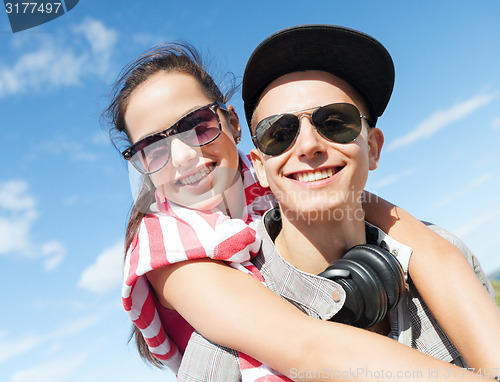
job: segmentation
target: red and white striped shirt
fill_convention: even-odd
[[[206,258],[225,261],[231,266],[249,274],[264,283],[262,276],[249,260],[259,252],[261,241],[254,228],[264,212],[275,205],[275,200],[269,190],[260,187],[249,159],[240,153],[241,171],[246,201],[246,221],[231,218],[219,211],[197,211],[168,202],[160,193],[156,191],[156,204],[152,204],[152,213],[144,217],[126,255],[122,293],[122,300],[125,310],[132,321],[141,331],[151,353],[164,364],[176,373],[182,360],[182,355],[178,347],[167,335],[168,329],[163,326],[152,289],[145,275],[149,271],[182,261]],[[289,380],[248,356],[239,353],[243,381]]]

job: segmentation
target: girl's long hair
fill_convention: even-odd
[[[113,88],[110,105],[103,111],[103,116],[111,126],[109,133],[114,146],[118,149],[120,142],[130,144],[126,128],[124,115],[131,95],[137,87],[153,75],[162,71],[167,72],[180,72],[192,75],[198,82],[211,100],[226,103],[237,90],[233,76],[229,84],[228,89],[224,95],[204,67],[200,55],[192,45],[184,42],[174,42],[159,45],[153,48],[133,61],[124,68]],[[143,218],[150,212],[149,207],[154,201],[154,186],[149,177],[145,176],[141,190],[134,204],[131,209],[125,235],[125,256]],[[160,368],[164,365],[151,354],[140,330],[134,324],[130,339],[134,338],[140,355],[144,361]]]

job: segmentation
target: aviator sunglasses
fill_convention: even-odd
[[[265,154],[271,156],[276,156],[280,155],[289,149],[294,143],[299,133],[300,125],[300,119],[304,116],[310,116],[310,119],[316,130],[322,137],[334,143],[345,144],[352,142],[358,137],[362,129],[362,118],[366,119],[354,105],[346,103],[335,103],[327,105],[303,110],[293,113],[287,113],[270,116],[260,121],[257,125],[252,139],[256,147]]]
[[[150,135],[140,140],[126,149],[122,153],[123,158],[129,161],[137,170],[143,174],[152,174],[162,169],[168,162],[170,158],[171,150],[170,142],[173,137],[178,138],[183,142],[192,147],[200,147],[208,144],[214,141],[220,134],[222,129],[217,110],[220,109],[227,112],[227,108],[222,102],[215,102],[208,105],[204,106],[192,111],[180,118],[177,122],[167,129]]]

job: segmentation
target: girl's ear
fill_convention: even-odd
[[[375,128],[370,128],[368,138],[368,144],[369,166],[369,170],[375,170],[378,166],[379,161],[382,147],[384,142],[384,135],[380,129],[373,127]]]
[[[251,160],[256,173],[257,177],[259,180],[260,185],[265,188],[268,188],[269,186],[262,157],[264,154],[258,150],[256,149],[252,149],[250,153]]]
[[[237,145],[240,142],[241,138],[241,126],[239,120],[239,118],[233,106],[228,104],[228,108],[229,122],[232,128],[233,139],[234,139]]]

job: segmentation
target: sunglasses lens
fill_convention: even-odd
[[[349,143],[355,140],[361,132],[362,125],[359,111],[353,104],[340,103],[323,106],[321,107],[312,114],[312,120],[318,131],[325,138],[333,142],[343,144]]]
[[[151,173],[159,170],[168,162],[170,154],[170,138],[163,138],[154,142],[146,143],[146,145],[135,153],[130,160],[133,165],[142,173]]]
[[[260,150],[267,155],[274,156],[279,155],[288,149],[294,141],[297,135],[299,128],[299,121],[298,117],[292,114],[282,114],[268,117],[258,123],[255,132],[255,140]]]
[[[127,154],[123,154],[134,166],[139,171],[146,174],[156,172],[166,165],[170,157],[170,142],[173,137],[178,138],[187,144],[193,147],[197,147],[205,145],[216,139],[220,135],[221,128],[217,114],[212,108],[216,104],[212,104],[194,111],[182,118],[175,124],[170,129],[147,137],[132,146],[134,154],[130,158]],[[170,135],[167,131],[171,130]]]
[[[342,144],[353,142],[360,134],[362,127],[360,112],[354,105],[345,103],[336,103],[317,108],[311,115],[312,122],[320,134],[329,141]],[[255,132],[254,141],[260,150],[264,153],[271,156],[276,156],[281,154],[290,148],[298,134],[300,122],[299,117],[293,114],[282,114],[268,117],[258,123]]]
[[[206,144],[217,138],[220,132],[219,123],[216,112],[207,107],[207,108],[200,109],[188,115],[179,121],[177,125],[178,134],[173,135],[178,137],[186,143],[192,146],[201,146]]]

